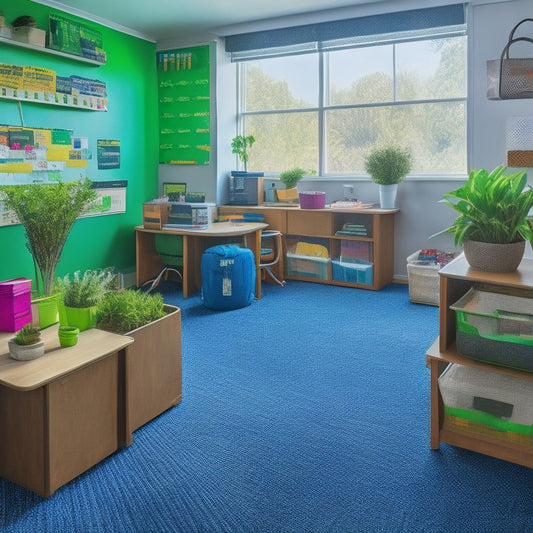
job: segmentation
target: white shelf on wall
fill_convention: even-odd
[[[107,98],[82,95],[78,96],[66,95],[59,93],[47,93],[36,91],[17,90],[0,86],[0,99],[56,106],[73,108],[82,110],[93,111],[107,111]],[[57,101],[56,97],[60,97],[63,101]]]
[[[26,43],[3,37],[0,37],[0,44],[5,44],[11,46],[29,49],[35,51],[43,53],[48,54],[54,55],[97,66],[105,65],[105,62],[100,62],[92,59],[63,52],[48,48]]]

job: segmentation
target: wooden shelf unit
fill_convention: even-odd
[[[81,62],[97,66],[105,65],[107,63],[97,61],[92,59],[63,52],[57,50],[19,41],[4,37],[0,37],[0,44],[4,44],[10,46],[23,48],[46,54],[54,55],[80,62]]]
[[[427,351],[427,366],[430,370],[430,445],[432,449],[438,449],[441,442],[464,448],[529,467],[533,467],[533,447],[530,447],[459,429],[445,422],[444,405],[439,387],[438,379],[449,364],[459,364],[482,370],[533,381],[533,373],[481,362],[459,354],[455,344],[455,313],[449,307],[473,287],[485,290],[524,297],[533,298],[533,260],[524,258],[518,270],[512,273],[494,273],[482,272],[471,269],[463,255],[461,255],[440,270],[440,335]]]
[[[363,209],[359,210],[349,209],[301,209],[297,207],[280,207],[265,205],[261,206],[218,206],[218,215],[249,213],[261,213],[265,218],[265,222],[269,224],[269,229],[279,230],[284,236],[286,253],[294,243],[300,240],[307,241],[320,240],[328,248],[330,257],[335,260],[340,259],[342,240],[368,243],[371,249],[373,269],[373,280],[372,284],[350,282],[333,279],[331,264],[328,265],[327,277],[323,279],[307,276],[287,275],[286,255],[282,272],[276,272],[284,278],[374,290],[378,290],[392,281],[394,266],[394,216],[400,209]],[[367,229],[367,236],[336,235],[335,233],[342,228],[345,223],[363,224]]]

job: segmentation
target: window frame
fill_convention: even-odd
[[[289,52],[285,50],[280,56],[299,56],[309,53],[318,53],[318,105],[314,107],[297,108],[273,110],[252,110],[248,111],[244,109],[246,85],[245,72],[246,59],[237,61],[236,76],[237,98],[236,123],[238,134],[245,134],[245,123],[248,116],[259,115],[309,112],[318,113],[318,175],[312,178],[329,180],[340,179],[368,179],[368,175],[364,173],[357,173],[345,174],[326,171],[327,153],[327,135],[326,112],[333,110],[373,108],[382,107],[393,107],[417,104],[431,104],[461,102],[465,104],[465,122],[464,126],[465,140],[465,168],[463,172],[440,174],[410,174],[408,179],[453,179],[462,178],[468,174],[470,155],[470,127],[468,98],[469,94],[470,78],[468,66],[469,60],[468,32],[466,26],[462,29],[455,31],[442,33],[437,31],[433,34],[408,38],[400,38],[369,43],[349,44],[342,46],[320,46],[312,50]],[[465,70],[464,74],[465,86],[464,96],[457,97],[408,100],[396,100],[397,80],[396,45],[409,42],[435,40],[456,37],[464,37],[466,46],[465,55]],[[330,88],[328,63],[330,54],[338,50],[374,47],[383,45],[392,45],[393,85],[392,101],[382,102],[354,104],[328,104],[328,96]],[[263,56],[257,55],[250,59],[266,59],[278,56],[274,54],[267,54]],[[265,172],[265,176],[276,176],[277,172]]]

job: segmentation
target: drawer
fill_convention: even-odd
[[[316,211],[305,211],[296,210],[287,212],[287,234],[292,235],[307,235],[328,237],[333,234],[333,216],[330,212]]]

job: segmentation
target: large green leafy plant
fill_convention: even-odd
[[[533,220],[528,214],[533,206],[533,189],[527,187],[527,175],[525,170],[510,174],[505,174],[507,169],[503,166],[499,166],[490,173],[484,169],[472,171],[466,184],[458,189],[444,194],[441,201],[459,213],[458,217],[450,227],[436,234],[449,233],[455,233],[455,246],[461,245],[465,240],[470,240],[489,243],[506,244],[522,240],[529,241],[533,246]]]
[[[36,272],[37,292],[41,294],[39,286],[39,273],[43,284],[42,295],[50,296],[55,276],[55,271],[59,262],[65,244],[71,230],[78,217],[82,214],[91,201],[97,198],[96,192],[92,187],[92,182],[86,178],[80,180],[39,184],[13,185],[0,187],[0,198],[4,201],[5,207],[14,211],[20,223],[24,226],[27,240],[27,247],[33,257]]]

